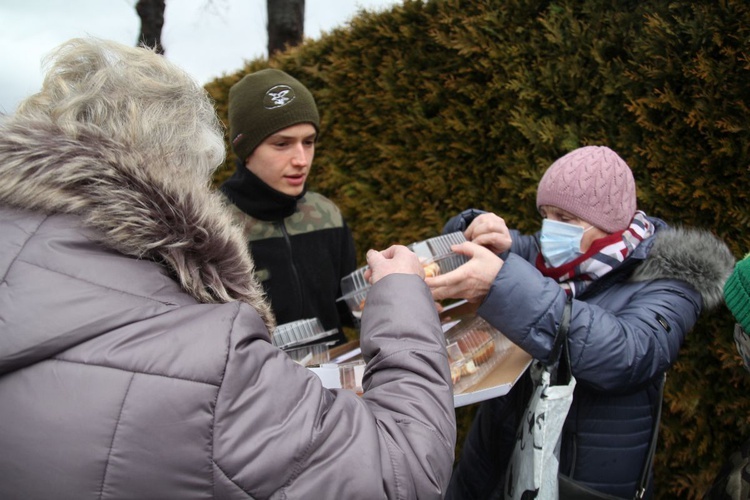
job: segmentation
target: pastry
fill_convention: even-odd
[[[471,360],[468,360],[461,368],[461,375],[464,376],[469,376],[477,372],[479,370],[478,369],[475,363]]]
[[[452,383],[453,385],[457,384],[460,380],[461,378],[462,368],[459,364],[455,363],[457,364],[451,364],[450,368]]]
[[[431,262],[423,265],[425,277],[434,277],[440,275],[440,265],[436,262]]]
[[[473,362],[477,365],[484,363],[490,359],[494,353],[495,347],[494,339],[486,330],[474,330],[458,340],[458,344],[465,356],[470,357]]]

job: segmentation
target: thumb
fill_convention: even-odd
[[[381,253],[373,249],[369,249],[366,254],[366,259],[368,264],[371,268],[379,262],[385,260]]]
[[[451,248],[452,251],[458,254],[464,255],[470,258],[474,256],[477,244],[472,242],[466,241],[468,242],[463,242],[457,245],[453,245]]]

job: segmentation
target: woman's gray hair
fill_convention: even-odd
[[[159,170],[176,180],[187,177],[207,182],[211,174],[224,160],[223,130],[207,92],[187,73],[151,49],[131,47],[114,42],[93,38],[71,39],[59,47],[44,60],[47,72],[40,92],[29,97],[20,104],[12,120],[42,121],[56,125],[69,137],[74,138],[80,133],[92,129],[131,150],[139,152],[150,163],[143,168]]]

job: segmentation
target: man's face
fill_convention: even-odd
[[[253,152],[246,160],[246,168],[272,188],[289,196],[296,196],[302,193],[312,165],[315,149],[316,130],[311,123],[301,123],[281,130],[266,138]]]

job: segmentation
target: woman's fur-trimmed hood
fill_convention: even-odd
[[[706,230],[683,228],[678,227],[659,230],[655,236],[647,258],[636,269],[631,279],[635,281],[645,281],[657,279],[677,279],[687,282],[701,294],[705,309],[711,310],[723,303],[723,287],[735,264],[735,259],[726,244]]]
[[[68,137],[57,127],[42,123],[0,125],[0,203],[23,209],[48,213],[75,214],[81,216],[85,224],[102,234],[102,244],[129,256],[154,260],[165,265],[186,292],[202,303],[246,302],[257,310],[271,330],[275,320],[261,288],[254,276],[252,259],[239,229],[234,226],[219,194],[212,191],[207,179],[203,182],[190,175],[180,176],[165,166],[155,165],[137,152],[107,138],[94,130],[81,130],[75,139]]]

